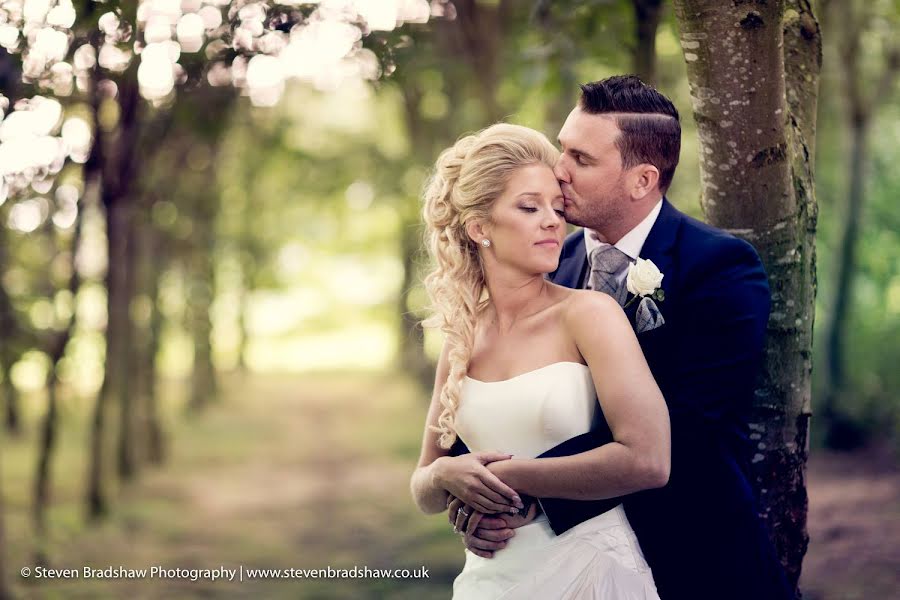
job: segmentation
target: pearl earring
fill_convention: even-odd
[[[490,247],[491,243],[489,239],[483,239],[481,243],[483,246],[483,247],[487,248]]]

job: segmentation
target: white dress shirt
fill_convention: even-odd
[[[637,259],[648,236],[659,215],[662,205],[662,198],[642,221],[620,239],[614,246],[629,257],[632,263]],[[610,245],[599,240],[592,229],[584,228],[586,259],[590,268],[590,256],[593,249],[598,247]],[[615,274],[619,286],[624,282],[627,272],[627,266]],[[587,287],[590,278],[586,276],[584,286]]]

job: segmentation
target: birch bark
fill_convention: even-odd
[[[701,157],[701,205],[709,222],[749,241],[756,247],[768,271],[772,299],[764,370],[757,387],[750,427],[756,451],[752,458],[753,480],[761,499],[761,516],[767,521],[776,546],[792,582],[796,586],[809,539],[806,531],[807,497],[805,479],[810,413],[811,354],[815,289],[815,248],[816,208],[812,167],[819,68],[821,64],[821,36],[809,0],[747,0],[724,3],[716,0],[674,0],[689,80],[694,116],[698,126]]]

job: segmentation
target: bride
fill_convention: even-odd
[[[445,511],[450,494],[475,509],[468,519],[471,528],[485,514],[526,512],[524,497],[601,500],[667,484],[669,469],[670,439],[667,409],[625,314],[616,301],[606,294],[555,286],[543,277],[557,268],[565,232],[564,199],[552,170],[559,153],[541,133],[518,125],[498,124],[461,139],[441,154],[424,196],[428,247],[436,268],[425,280],[434,313],[427,324],[440,327],[445,335],[426,424],[419,463],[410,482],[416,505],[428,515]],[[621,504],[556,536],[543,515],[515,530],[515,536],[493,555],[479,556],[467,550],[464,569],[454,581],[454,598],[543,598],[658,599],[652,577]],[[615,441],[589,451],[559,458],[534,458],[571,438],[587,432],[605,419]],[[448,450],[459,435],[472,453],[453,457]]]

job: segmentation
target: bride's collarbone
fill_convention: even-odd
[[[557,329],[561,323],[563,315],[558,302],[541,308],[533,312],[519,316],[514,319],[503,319],[498,317],[496,313],[489,313],[482,316],[478,321],[475,328],[476,337],[480,335],[488,337],[503,339],[514,339],[524,336],[532,337],[539,334],[543,331]]]
[[[477,337],[469,364],[469,374],[477,379],[490,380],[500,380],[509,378],[519,373],[532,371],[550,364],[562,362],[584,362],[573,340],[569,340],[557,327],[556,331],[549,329],[540,335],[523,333],[516,335]]]

